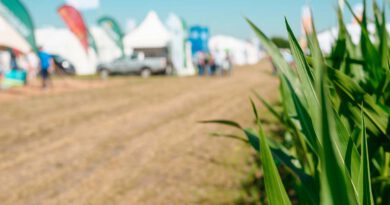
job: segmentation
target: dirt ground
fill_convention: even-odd
[[[155,77],[148,79],[133,77],[121,77],[102,82],[96,79],[55,79],[53,89],[46,91],[39,90],[39,84],[31,84],[28,88],[0,91],[0,201],[2,205],[76,205],[80,204],[103,205],[143,205],[230,204],[240,193],[240,181],[246,176],[251,152],[250,148],[233,140],[209,137],[209,133],[217,131],[228,133],[233,131],[220,126],[199,124],[197,121],[211,119],[233,119],[250,126],[252,117],[249,100],[253,89],[267,97],[275,96],[278,81],[270,75],[270,68],[268,64],[264,64],[236,69],[234,75],[224,78],[198,78]]]

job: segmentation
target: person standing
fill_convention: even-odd
[[[217,66],[215,58],[213,54],[208,55],[210,56],[209,59],[209,75],[213,76],[216,75],[217,71]]]
[[[19,70],[19,68],[17,60],[17,52],[14,50],[10,49],[10,66],[11,70]]]
[[[224,76],[228,75],[230,76],[232,72],[233,66],[232,58],[230,52],[228,51],[226,51],[224,61],[223,59],[223,64],[222,68],[223,70],[223,74]]]
[[[53,65],[54,65],[53,60],[51,55],[44,51],[42,47],[40,47],[38,52],[38,56],[40,61],[40,72],[42,80],[42,87],[43,89],[47,88],[48,85],[51,84],[50,77],[51,69]]]
[[[196,56],[196,61],[198,62],[196,62],[198,69],[198,74],[199,76],[203,76],[205,73],[206,61],[206,57],[204,53],[202,52],[198,52]]]
[[[211,73],[210,64],[211,60],[210,55],[211,54],[205,53],[204,62],[204,74],[206,75],[210,75]]]
[[[2,73],[4,73],[4,69],[2,65],[0,63],[0,84],[2,82],[4,74]],[[1,84],[0,87],[1,89]]]

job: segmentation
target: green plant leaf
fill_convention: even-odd
[[[383,22],[384,18],[383,20],[382,15],[379,7],[376,0],[373,0],[372,2],[374,18],[375,18],[375,25],[378,32],[376,33],[378,34],[377,37],[379,37],[381,30],[381,26]]]
[[[227,120],[210,120],[208,121],[200,121],[200,123],[207,124],[219,124],[228,126],[240,129],[241,131],[242,129],[242,128],[240,124],[236,122]]]
[[[260,151],[259,136],[257,136],[255,131],[251,128],[246,128],[244,129],[243,130],[243,131],[247,137],[249,143],[257,152],[261,152]]]
[[[366,130],[364,129],[362,131],[361,156],[361,164],[359,174],[359,180],[358,189],[359,199],[360,205],[372,205],[374,204],[371,186],[369,158],[368,152],[367,139]],[[362,116],[362,127],[364,128],[365,127],[364,116]]]
[[[279,49],[253,22],[246,18],[247,23],[248,23],[257,36],[264,47],[267,51],[269,55],[271,55],[273,62],[275,63],[277,68],[280,73],[282,73],[287,76],[288,79],[293,82],[294,86],[296,83],[296,78],[289,65],[284,59]]]
[[[281,163],[297,177],[301,181],[303,190],[306,192],[310,200],[308,203],[313,205],[317,203],[319,199],[318,192],[315,191],[317,188],[313,177],[305,173],[302,167],[297,166],[298,160],[290,154],[288,152],[281,144],[275,142],[266,137],[267,143],[270,147],[271,152],[273,157]],[[258,152],[261,152],[260,142],[260,138],[256,131],[250,128],[248,128],[243,130],[253,148]],[[258,143],[257,145],[254,143]]]
[[[285,80],[281,77],[282,75],[279,76],[280,80],[280,91],[282,100],[281,100],[283,108],[283,113],[285,117],[287,120],[290,119],[295,118],[297,114],[295,108],[292,97],[290,92],[291,92],[287,84],[287,81]]]
[[[231,134],[215,133],[211,133],[210,136],[213,137],[219,137],[232,139],[237,140],[243,142],[247,144],[249,144],[248,140],[243,138],[240,136],[235,135]]]
[[[345,26],[343,19],[343,15],[341,10],[338,6],[337,10],[338,22],[339,28],[338,37],[331,53],[330,59],[332,60],[332,66],[336,68],[341,68],[344,61],[343,61],[346,56],[348,56],[347,48],[347,44],[348,32]]]
[[[355,21],[359,23],[360,24],[362,24],[361,20],[358,18],[354,11],[354,10],[349,2],[350,1],[344,1],[348,9],[352,15]]]
[[[312,71],[309,65],[306,60],[304,53],[299,45],[299,44],[290,26],[287,21],[286,19],[285,22],[289,36],[290,45],[296,64],[298,76],[300,80],[302,89],[306,100],[306,105],[311,104],[308,108],[312,114],[318,109],[319,103],[314,89],[313,80],[314,80]]]
[[[359,109],[363,109],[366,118],[370,120],[372,127],[371,125],[369,130],[379,135],[382,134],[386,135],[387,126],[388,122],[388,116],[386,112],[378,106],[372,96],[367,95],[365,91],[356,83],[349,77],[341,72],[331,68],[329,68],[329,77],[336,87],[340,93],[344,97],[343,99],[344,103],[350,102],[354,107],[350,109],[355,112],[355,116],[353,119],[357,124],[362,120],[357,113]],[[364,103],[365,107],[363,108],[361,103]]]
[[[282,81],[283,81],[287,84],[291,94],[297,114],[297,118],[299,119],[300,124],[302,128],[302,131],[307,142],[314,152],[318,154],[318,152],[322,149],[321,146],[319,139],[315,131],[313,124],[312,125],[313,120],[311,116],[309,114],[306,109],[303,105],[293,89],[291,84],[287,80],[286,78],[282,77]]]
[[[277,118],[280,122],[284,124],[284,121],[282,115],[278,113],[274,107],[262,97],[258,94],[255,91],[254,93],[256,97],[257,97],[268,110],[269,111],[273,114],[275,118]]]
[[[321,130],[320,134],[323,147],[320,159],[322,168],[320,177],[321,183],[321,204],[327,205],[340,204],[354,205],[358,203],[351,179],[349,177],[346,172],[346,168],[342,165],[342,158],[338,152],[337,154],[337,149],[335,145],[334,137],[337,136],[335,123],[331,106],[329,100],[329,91],[326,85],[326,73],[323,69],[320,73],[319,81],[317,85],[321,103],[319,114],[321,119],[317,122]],[[318,66],[321,63],[317,63]]]
[[[260,122],[259,121],[259,117],[257,109],[255,104],[251,98],[250,100],[253,112],[255,116],[256,123]]]
[[[263,167],[264,181],[266,190],[267,198],[268,196],[269,205],[291,205],[291,201],[289,199],[276,166],[269,146],[268,146],[264,131],[260,123],[259,123],[260,149],[261,147],[260,156],[262,161]]]
[[[348,131],[344,125],[340,117],[334,110],[333,115],[336,130],[335,137],[333,137],[335,151],[341,155],[342,162],[342,166],[346,167],[351,178],[354,190],[356,189],[359,179],[359,175],[357,171],[360,166],[360,156],[357,148],[353,140],[352,135]]]
[[[385,21],[386,17],[385,11],[381,12],[383,13],[381,15],[378,7],[375,0],[373,2],[375,6],[373,7],[377,9],[375,11],[376,21],[378,25],[377,32],[379,35],[380,40],[379,38],[380,45],[379,49],[381,65],[381,68],[389,69],[388,59],[389,57],[389,46],[388,31],[386,27],[387,26],[387,22]]]

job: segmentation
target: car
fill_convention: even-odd
[[[56,73],[70,75],[75,75],[76,73],[76,71],[74,65],[69,61],[58,55],[52,55],[53,60],[55,65],[55,69]]]
[[[145,78],[149,77],[153,74],[157,74],[168,73],[172,70],[167,58],[165,57],[147,57],[142,53],[134,53],[129,56],[124,56],[113,61],[109,63],[105,63],[98,65],[97,71],[101,76],[102,78],[106,78],[112,74],[137,74]]]

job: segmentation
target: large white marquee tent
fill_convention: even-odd
[[[160,48],[167,47],[169,44],[171,39],[171,35],[169,31],[165,27],[159,18],[156,12],[152,11],[147,14],[147,15],[143,22],[133,31],[124,37],[124,44],[127,50],[139,48]]]
[[[318,36],[319,43],[321,48],[324,53],[330,53],[334,44],[337,39],[338,33],[338,27],[334,27],[334,28],[329,29],[319,33]],[[361,30],[360,26],[359,25],[355,23],[351,23],[346,26],[348,33],[349,33],[354,44],[358,44],[360,42]],[[375,26],[374,24],[370,24],[369,23],[368,28],[369,33],[375,33]],[[390,33],[390,24],[388,26],[387,24],[387,29]]]
[[[44,50],[52,54],[60,55],[62,57],[70,61],[75,67],[77,75],[88,75],[96,73],[96,67],[98,62],[96,52],[91,48],[89,48],[88,55],[85,51],[80,43],[76,37],[72,32],[67,29],[63,28],[55,28],[52,27],[48,28],[42,28],[36,30],[36,34],[37,44],[43,47]]]
[[[101,63],[106,63],[110,62],[115,59],[119,58],[122,54],[121,50],[116,44],[107,34],[103,29],[99,27],[94,26],[90,28],[90,31],[96,42],[96,44],[98,51],[98,62]]]
[[[186,29],[183,24],[183,22],[176,14],[170,14],[166,22],[167,27],[161,21],[156,12],[150,11],[140,25],[124,37],[124,41],[125,49],[127,54],[134,50],[141,50],[160,49],[160,51],[166,51],[171,60],[177,75],[184,76],[194,75],[196,72],[192,63],[191,44],[185,39],[187,38]]]

